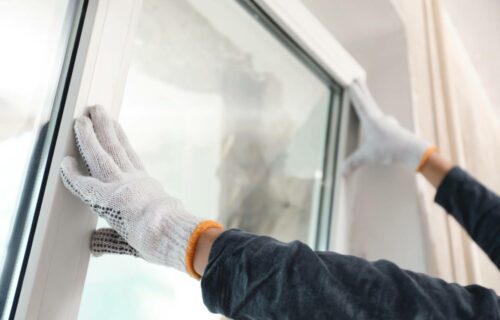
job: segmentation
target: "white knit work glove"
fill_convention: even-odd
[[[148,261],[178,269],[199,278],[192,266],[194,252],[199,234],[210,227],[222,227],[214,221],[203,221],[187,212],[179,200],[165,193],[162,186],[146,172],[141,161],[130,145],[120,125],[109,117],[101,106],[89,107],[89,116],[83,115],[75,121],[74,128],[76,144],[90,176],[80,170],[76,159],[68,156],[62,162],[60,172],[64,186],[90,206],[93,211],[106,220],[113,229],[101,229],[95,232],[92,239],[92,252],[96,255],[108,253],[128,254],[141,257]]]
[[[373,98],[365,84],[355,82],[350,89],[355,109],[357,114],[361,121],[363,134],[363,142],[358,150],[345,161],[343,173],[347,175],[362,166],[369,164],[384,164],[401,163],[407,166],[409,169],[419,171],[432,152],[436,150],[435,146],[420,138],[401,126],[395,118],[386,115],[382,112]]]

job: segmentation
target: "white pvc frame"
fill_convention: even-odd
[[[101,104],[113,114],[117,115],[121,101],[128,65],[132,35],[140,8],[140,0],[90,0],[88,6],[73,73],[55,149],[31,252],[16,312],[15,319],[76,319],[90,255],[89,246],[91,233],[96,224],[96,218],[89,209],[69,193],[64,187],[59,178],[59,166],[65,154],[76,155],[73,140],[72,128],[73,118],[81,114],[88,105]]]
[[[365,71],[308,9],[300,0],[254,0],[260,7],[320,65],[323,67],[326,72],[341,85],[347,87],[356,79],[364,80],[366,77]]]
[[[65,155],[76,155],[72,133],[72,120],[83,112],[87,105],[101,104],[114,115],[118,115],[129,65],[131,48],[142,0],[89,0],[84,25],[61,124],[51,166],[32,248],[16,312],[15,319],[69,320],[77,318],[90,255],[89,246],[91,234],[96,224],[96,218],[85,205],[65,190],[59,178],[59,165]],[[299,0],[254,0],[258,5],[336,80],[346,88],[355,79],[365,79],[365,72]],[[339,190],[341,182],[338,178],[332,230],[337,234],[335,223],[341,221],[342,201]],[[345,139],[347,129],[344,124],[340,139]],[[338,237],[332,240],[335,249],[341,241]],[[341,161],[343,157],[342,150],[337,160]],[[350,107],[344,102],[344,108]]]

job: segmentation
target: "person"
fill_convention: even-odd
[[[425,275],[401,269],[395,264],[385,260],[370,262],[357,257],[328,252],[316,252],[301,242],[282,243],[270,237],[257,235],[234,229],[224,231],[222,226],[214,221],[204,221],[186,211],[181,202],[165,192],[159,182],[149,175],[118,123],[109,118],[101,107],[92,107],[87,114],[76,119],[74,126],[76,145],[89,174],[80,169],[77,159],[68,156],[62,161],[60,173],[64,185],[108,222],[111,228],[96,230],[92,238],[92,252],[96,255],[108,253],[127,254],[186,272],[200,281],[203,299],[209,311],[235,319],[500,319],[500,299],[493,290],[476,285],[462,286]],[[383,114],[378,107],[364,84],[355,83],[350,90],[366,136],[364,143],[346,162],[346,175],[365,164],[376,163],[402,163],[419,172],[437,188],[435,200],[455,218],[496,265],[500,268],[500,198],[487,189],[461,169],[452,165],[441,156],[435,147],[401,127],[394,119]]]

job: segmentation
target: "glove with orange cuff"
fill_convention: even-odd
[[[75,121],[74,129],[76,144],[85,165],[90,175],[81,171],[76,159],[68,156],[63,160],[60,171],[62,180],[67,189],[90,206],[92,210],[107,221],[112,229],[99,229],[93,234],[91,248],[93,253],[98,256],[105,253],[126,254],[143,258],[148,261],[178,269],[198,279],[202,277],[194,271],[193,262],[198,239],[203,232],[210,228],[223,228],[218,222],[203,220],[187,212],[179,200],[167,194],[159,183],[147,173],[140,159],[132,148],[120,125],[109,117],[102,107],[91,107],[88,115],[82,116]]]
[[[437,150],[436,146],[418,137],[400,125],[395,118],[386,115],[382,112],[373,98],[365,84],[355,82],[350,89],[354,106],[357,114],[361,121],[364,139],[359,149],[352,155],[348,158],[344,165],[344,174],[347,175],[362,166],[369,164],[385,164],[400,163],[405,165],[410,169],[419,172],[432,153]]]

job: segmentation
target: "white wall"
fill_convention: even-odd
[[[489,98],[500,117],[500,60],[497,55],[500,51],[500,11],[500,1],[496,0],[445,0],[444,4],[453,24],[456,28],[467,52],[479,76]]]
[[[414,174],[401,167],[372,166],[361,169],[347,180],[348,201],[347,208],[352,220],[349,253],[364,257],[370,260],[384,258],[392,261],[405,268],[422,272],[426,271],[424,241],[421,222],[418,210]],[[302,0],[305,4],[367,71],[369,85],[375,97],[385,112],[393,115],[406,127],[412,129],[412,118],[409,73],[403,25],[389,0]]]

